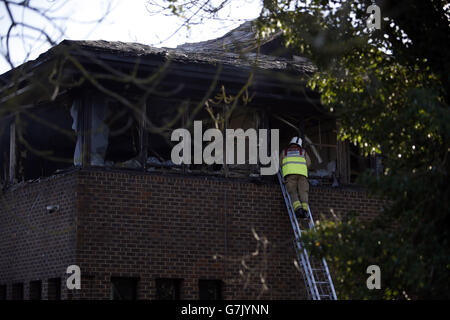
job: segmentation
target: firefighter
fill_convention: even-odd
[[[302,145],[302,139],[298,137],[293,137],[290,142],[289,146],[280,153],[280,164],[285,182],[286,188],[290,196],[294,210],[297,216],[301,218],[308,218],[308,195],[309,191],[308,172],[308,168],[311,164],[311,160]]]

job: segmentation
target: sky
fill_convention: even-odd
[[[233,1],[233,6],[228,6],[220,14],[220,20],[208,21],[203,24],[193,26],[189,31],[183,29],[176,32],[181,22],[178,18],[161,14],[155,14],[155,7],[148,7],[148,0],[30,0],[31,5],[52,10],[48,13],[52,17],[51,22],[44,20],[32,12],[25,12],[16,6],[11,6],[12,14],[17,21],[22,21],[33,26],[42,27],[60,41],[64,39],[79,40],[101,40],[131,42],[136,42],[159,47],[174,47],[182,43],[203,41],[219,37],[247,20],[257,18],[260,8],[260,0],[245,0]],[[10,42],[11,57],[16,67],[25,61],[32,60],[50,48],[49,44],[44,41],[37,42],[25,39],[21,35],[23,30],[19,27],[14,29],[18,37]],[[4,3],[0,1],[0,35],[4,37],[7,33],[11,22]],[[0,75],[11,68],[2,55],[0,59]],[[6,42],[3,38],[0,42],[0,49],[2,53],[6,52]],[[50,25],[54,23],[64,28],[63,35]],[[93,23],[105,14],[109,5],[109,12],[101,23]],[[36,36],[31,30],[28,35]],[[22,2],[18,0],[14,2]]]

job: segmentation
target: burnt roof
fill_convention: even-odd
[[[250,23],[246,23],[229,32],[222,37],[206,41],[181,45],[176,48],[159,48],[137,43],[97,40],[65,40],[39,56],[36,60],[28,62],[0,76],[1,93],[15,88],[10,85],[10,79],[19,78],[14,76],[16,69],[20,75],[21,87],[25,87],[28,83],[32,85],[28,90],[28,95],[20,93],[22,103],[27,103],[31,99],[35,99],[36,89],[43,97],[52,95],[52,84],[28,81],[39,72],[44,74],[43,80],[53,71],[59,60],[63,61],[69,84],[82,71],[70,63],[65,63],[67,55],[74,57],[86,69],[94,72],[107,73],[112,69],[116,70],[133,69],[139,64],[139,70],[144,74],[156,71],[167,61],[172,62],[167,70],[167,75],[161,85],[166,85],[168,90],[174,90],[181,86],[186,94],[192,95],[194,91],[201,98],[219,71],[216,66],[222,66],[218,80],[221,85],[226,85],[230,92],[238,92],[247,81],[251,71],[256,71],[252,83],[252,89],[258,99],[280,101],[294,105],[319,101],[319,95],[305,88],[304,75],[308,75],[316,70],[314,65],[307,59],[290,54],[282,57],[269,54],[257,54],[257,40],[255,31]],[[275,33],[258,42],[267,49],[280,46],[280,33]],[[20,94],[14,91],[10,93],[14,99]]]
[[[187,43],[174,48],[159,48],[139,43],[98,40],[65,40],[39,56],[36,60],[25,63],[18,68],[33,68],[59,54],[59,49],[68,47],[71,52],[83,52],[89,54],[99,55],[103,53],[112,54],[118,57],[138,58],[142,60],[156,58],[187,64],[204,65],[222,65],[240,68],[254,68],[263,70],[283,72],[287,71],[296,74],[309,74],[315,71],[313,64],[305,58],[298,57],[290,58],[256,53],[257,43],[256,32],[251,22],[247,22],[217,39],[193,43]],[[263,40],[260,44],[264,45],[280,37],[281,33],[274,33]]]
[[[193,52],[232,52],[236,53],[247,52],[251,52],[256,50],[259,44],[260,46],[272,41],[283,34],[280,32],[275,32],[266,36],[262,39],[258,39],[256,28],[252,20],[242,24],[238,27],[228,32],[223,36],[215,39],[193,43],[187,43],[177,46],[177,49]]]
[[[260,69],[276,71],[293,71],[300,74],[307,74],[315,71],[313,66],[307,59],[300,59],[290,60],[285,58],[267,55],[258,54],[253,52],[239,53],[214,50],[201,50],[197,51],[192,47],[186,46],[178,48],[158,48],[138,43],[114,42],[101,40],[93,41],[82,41],[64,40],[60,45],[72,45],[93,53],[98,52],[112,53],[118,56],[135,57],[139,57],[143,59],[147,57],[160,57],[166,60],[182,63],[218,65],[219,64],[237,67],[255,67]]]

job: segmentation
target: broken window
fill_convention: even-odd
[[[76,147],[73,152],[73,163],[76,165],[84,165],[130,168],[141,168],[139,156],[140,148],[138,115],[131,108],[120,103],[104,95],[96,94],[92,94],[77,99],[73,102],[70,112],[72,119],[72,130],[76,131],[77,139]]]
[[[54,278],[52,279],[48,279],[48,300],[61,300],[61,278]]]
[[[149,172],[157,169],[181,171],[182,166],[174,164],[171,159],[171,154],[172,148],[178,143],[171,141],[172,131],[179,128],[185,128],[185,122],[188,115],[188,102],[172,99],[165,99],[157,97],[152,97],[147,101],[146,116],[148,121],[143,132],[145,135],[144,141],[146,164]]]
[[[220,105],[207,104],[201,105],[199,101],[198,103],[192,103],[186,113],[184,120],[184,127],[190,132],[191,138],[192,162],[190,165],[186,166],[189,172],[204,174],[224,175],[226,166],[221,159],[218,163],[206,164],[203,156],[203,152],[207,146],[215,141],[215,137],[210,137],[208,141],[203,141],[204,134],[207,130],[212,129],[219,130],[223,135],[224,129],[224,107]],[[195,163],[194,153],[195,151],[195,139],[200,140],[201,154],[202,156],[201,163]],[[220,149],[212,151],[211,155],[215,158],[219,159],[224,157],[223,150]],[[199,120],[201,124],[199,127]]]
[[[38,280],[39,281],[32,281],[30,282],[29,291],[29,299],[32,300],[41,300],[42,286],[42,281]]]
[[[350,183],[356,183],[359,177],[364,173],[369,173],[377,176],[383,173],[383,168],[381,160],[381,156],[375,155],[365,156],[362,150],[357,146],[351,144],[349,145],[350,173]]]
[[[337,136],[336,121],[333,119],[325,119],[317,117],[312,117],[304,121],[304,128],[305,134],[304,138],[311,161],[311,165],[308,172],[310,184],[314,185],[321,184],[331,184],[336,187],[339,183],[338,181],[337,140]]]
[[[99,125],[98,128],[105,128],[98,131],[106,131],[105,136],[107,139],[107,146],[105,156],[105,165],[117,167],[137,169],[142,167],[141,159],[139,158],[140,152],[140,144],[138,115],[128,107],[116,102],[109,102],[103,121],[98,121]]]
[[[222,298],[222,292],[223,282],[220,280],[199,280],[199,299],[202,300],[221,300]]]
[[[182,280],[180,279],[171,279],[164,278],[160,279],[155,279],[156,285],[156,299],[159,300],[179,300],[180,298],[180,292]]]
[[[245,146],[243,158],[244,160],[244,164],[238,162],[239,154],[239,150],[237,150],[237,139],[233,139],[234,151],[234,164],[227,165],[229,176],[240,175],[248,176],[249,175],[258,175],[260,171],[258,161],[258,141],[253,139],[246,135],[245,138]],[[232,129],[234,130],[241,129],[245,132],[250,133],[249,129],[255,133],[256,139],[259,137],[260,121],[259,114],[256,109],[246,106],[237,106],[229,116],[227,125],[227,129]],[[227,148],[227,154],[229,151]]]
[[[24,288],[23,283],[16,283],[12,285],[12,300],[23,300],[24,298]]]
[[[73,152],[75,145],[75,136],[71,129],[71,120],[68,105],[63,102],[55,102],[41,105],[31,108],[21,110],[14,119],[10,126],[10,132],[2,135],[2,160],[3,166],[2,170],[4,179],[9,166],[9,172],[10,180],[26,180],[35,179],[42,176],[49,176],[53,174],[58,170],[65,169],[72,165]],[[6,150],[9,146],[10,151],[9,154],[9,162]],[[5,141],[9,138],[10,142]]]

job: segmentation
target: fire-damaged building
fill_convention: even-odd
[[[306,80],[316,69],[309,61],[283,45],[280,32],[258,41],[252,23],[246,23],[218,39],[170,48],[155,48],[143,44],[99,41],[63,41],[38,57],[0,76],[0,175],[2,184],[0,211],[0,299],[303,299],[307,297],[301,274],[296,266],[292,230],[276,175],[260,175],[261,164],[175,164],[170,156],[175,142],[170,138],[174,129],[184,128],[194,133],[194,121],[201,121],[203,129],[279,129],[279,147],[283,149],[294,135],[302,134],[312,162],[309,173],[311,211],[315,217],[341,216],[353,211],[370,220],[381,208],[381,200],[370,198],[364,189],[355,184],[357,176],[367,168],[378,174],[381,164],[376,158],[364,158],[355,146],[338,139],[339,121],[321,106],[319,94],[307,88]],[[67,271],[70,266],[79,266],[81,288],[68,288],[66,281],[71,275]]]

